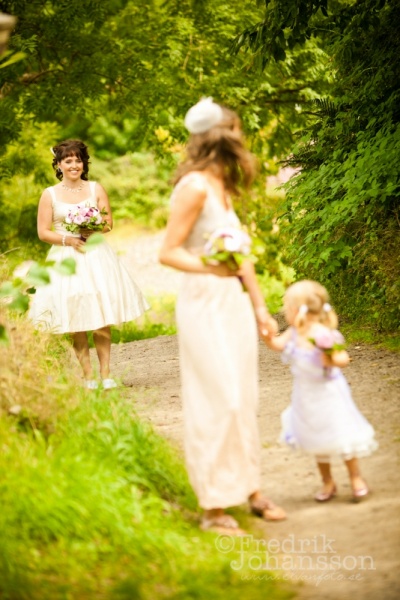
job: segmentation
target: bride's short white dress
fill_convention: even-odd
[[[184,273],[176,310],[178,330],[184,423],[184,441],[186,462],[190,481],[198,497],[200,506],[205,509],[224,508],[245,503],[248,496],[260,488],[260,449],[257,419],[258,387],[258,334],[254,315],[249,297],[236,277],[218,277],[213,275]],[[198,185],[204,187],[207,194],[204,206],[185,244],[186,249],[198,256],[203,251],[207,236],[220,227],[240,226],[238,218],[232,209],[226,211],[205,178],[199,173],[191,173],[180,180],[175,190],[184,188],[189,182],[195,180]]]
[[[36,327],[57,334],[96,330],[105,326],[121,324],[138,318],[149,306],[142,293],[109,245],[105,241],[86,253],[79,253],[70,246],[55,245],[51,247],[47,260],[59,262],[67,258],[73,258],[76,263],[76,275],[60,275],[51,268],[51,281],[49,285],[37,288],[31,303],[29,315]],[[54,230],[58,233],[79,236],[79,234],[72,234],[65,229],[64,220],[71,209],[77,205],[58,201],[53,186],[49,188],[52,200]],[[90,182],[90,197],[79,205],[97,206],[95,189],[96,183]]]
[[[297,335],[293,328],[291,337],[284,350],[282,360],[290,365],[293,378],[291,405],[281,415],[282,424],[281,441],[296,449],[300,449],[316,456],[319,462],[329,462],[332,457],[337,456],[345,460],[366,456],[372,453],[378,445],[374,437],[374,429],[357,408],[352,398],[349,386],[341,370],[337,367],[326,369],[321,365],[321,351],[317,348],[308,349],[298,346],[296,342]]]

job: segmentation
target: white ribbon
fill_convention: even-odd
[[[328,303],[324,303],[323,306],[323,310],[326,312],[330,312],[332,310],[332,306]]]
[[[301,316],[305,316],[308,312],[308,306],[305,304],[301,304],[299,308],[298,313]]]

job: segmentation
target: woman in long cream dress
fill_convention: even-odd
[[[185,456],[190,479],[204,513],[201,527],[231,533],[241,533],[237,521],[225,513],[225,509],[249,501],[252,512],[268,520],[285,519],[285,512],[260,493],[260,445],[256,414],[258,399],[258,345],[257,324],[275,333],[277,326],[267,310],[250,261],[245,261],[238,272],[231,271],[225,264],[205,265],[200,257],[208,236],[220,227],[241,227],[231,203],[230,194],[237,193],[240,179],[246,186],[251,183],[254,169],[252,156],[244,149],[239,119],[236,114],[206,98],[190,109],[185,120],[186,127],[192,133],[188,146],[188,159],[179,167],[172,199],[172,207],[164,243],[160,253],[160,261],[184,272],[176,309],[178,330],[184,423]],[[244,292],[239,275],[248,292]]]
[[[100,368],[101,387],[107,390],[117,386],[116,382],[110,377],[111,325],[116,325],[136,319],[147,309],[148,305],[140,290],[118,259],[117,255],[105,241],[90,251],[85,252],[85,239],[91,232],[71,233],[66,228],[65,219],[70,211],[82,207],[95,207],[106,212],[103,218],[105,222],[104,234],[111,230],[113,223],[111,209],[106,191],[99,183],[88,181],[89,157],[87,146],[79,140],[66,140],[53,148],[53,166],[60,183],[44,190],[39,203],[38,214],[38,237],[51,245],[47,260],[58,262],[71,257],[76,263],[76,273],[70,276],[51,271],[51,283],[45,287],[38,287],[31,303],[29,315],[36,327],[57,334],[70,333],[73,341],[74,350],[82,368],[85,388],[92,389],[99,387],[99,382],[94,377],[90,357],[87,332],[92,330]]]

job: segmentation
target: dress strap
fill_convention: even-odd
[[[89,181],[90,193],[94,200],[97,200],[95,190],[96,186],[96,182],[94,181]]]
[[[173,191],[173,195],[180,189],[191,183],[197,183],[200,187],[207,188],[207,183],[206,179],[203,175],[198,172],[189,172],[182,177],[178,182],[175,187]]]
[[[52,200],[52,207],[54,207],[54,203],[56,202],[56,197],[55,193],[54,186],[52,186],[47,188],[50,193]]]

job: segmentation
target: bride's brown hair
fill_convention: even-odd
[[[255,157],[245,148],[240,127],[240,119],[234,111],[222,106],[223,114],[223,120],[204,133],[191,134],[186,150],[187,158],[178,168],[174,180],[175,184],[186,174],[192,171],[203,171],[212,165],[217,164],[222,167],[224,183],[227,190],[234,194],[239,194],[239,185],[248,188],[254,179],[256,168]]]
[[[58,166],[59,162],[67,157],[74,156],[83,162],[83,171],[81,175],[81,179],[86,181],[88,180],[89,162],[89,158],[88,147],[81,140],[66,140],[51,148],[54,158],[53,157],[52,165],[56,173],[56,177],[61,181],[63,177],[62,173]]]

